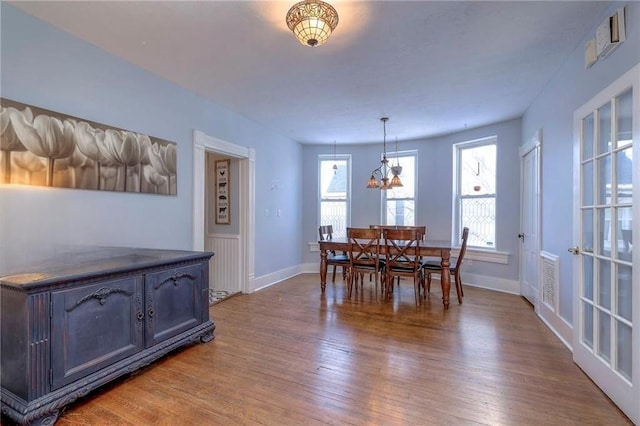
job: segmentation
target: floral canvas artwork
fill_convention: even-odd
[[[22,184],[29,185],[173,195],[177,194],[177,148],[175,143],[131,131],[116,128],[5,99],[0,97],[0,184]]]

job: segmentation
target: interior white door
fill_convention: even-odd
[[[640,329],[640,304],[639,249],[635,248],[632,234],[638,235],[639,221],[640,167],[634,164],[640,157],[639,135],[640,125],[640,65],[638,65],[574,113],[575,158],[574,163],[574,202],[575,218],[574,241],[578,244],[569,250],[574,253],[573,355],[575,361],[614,402],[636,423],[640,423]]]
[[[518,236],[521,240],[520,257],[520,279],[521,293],[534,307],[538,312],[539,290],[538,270],[539,258],[539,204],[540,188],[539,171],[540,131],[538,131],[531,141],[520,150],[521,162],[521,232]]]

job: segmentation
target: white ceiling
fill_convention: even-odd
[[[326,44],[312,49],[299,44],[285,24],[285,14],[295,0],[284,2],[260,1],[207,1],[9,2],[14,6],[134,64],[201,95],[276,132],[303,143],[353,143],[382,142],[382,126],[378,118],[388,115],[387,139],[408,140],[452,132],[520,116],[569,55],[593,29],[610,2],[570,1],[492,1],[329,1],[338,10],[340,23]]]

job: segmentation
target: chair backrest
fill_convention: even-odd
[[[469,230],[468,226],[463,228],[462,237],[462,243],[458,256],[455,268],[456,272],[457,274],[457,272],[461,266],[464,256],[466,252]]]
[[[319,226],[319,237],[320,241],[331,240],[332,240],[333,229],[332,225],[323,225]]]
[[[385,263],[388,268],[392,269],[395,267],[399,267],[403,269],[412,268],[414,272],[420,268],[419,257],[417,250],[421,236],[420,230],[414,227],[410,227],[402,229],[386,229],[383,231],[385,242]]]
[[[379,230],[370,228],[347,228],[347,236],[350,248],[349,252],[350,266],[353,268],[363,267],[364,268],[377,268],[380,256],[380,240],[381,236]]]
[[[368,226],[371,228],[378,229],[379,229],[383,231],[389,229],[417,229],[419,232],[419,239],[424,239],[426,235],[426,226],[422,225],[423,226],[393,225],[381,225],[373,224]]]

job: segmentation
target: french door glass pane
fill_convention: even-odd
[[[628,262],[632,262],[632,250],[633,246],[632,235],[632,228],[633,224],[632,213],[633,215],[632,207],[620,207],[616,209],[617,213],[617,235],[618,245],[617,258]]]
[[[624,264],[617,264],[617,280],[616,284],[617,296],[617,306],[616,310],[617,314],[629,321],[632,321],[632,267]]]
[[[618,132],[617,137],[617,143],[618,147],[624,146],[631,143],[632,139],[632,91],[630,88],[628,91],[620,95],[617,99],[617,128]]]
[[[583,121],[583,138],[582,155],[582,159],[585,160],[593,157],[593,135],[594,121],[593,114],[589,114]]]
[[[610,355],[611,347],[610,343],[611,329],[610,331],[611,323],[611,319],[610,315],[603,311],[598,311],[598,350],[597,352],[600,357],[610,362],[611,358]]]
[[[588,347],[593,349],[593,306],[587,302],[583,302],[583,329],[582,340]]]
[[[583,256],[583,279],[584,283],[583,292],[583,297],[593,302],[593,258],[589,256]]]
[[[603,205],[608,204],[611,197],[611,186],[612,182],[611,165],[611,155],[607,155],[602,157],[597,160],[598,174],[598,204]]]
[[[583,164],[582,197],[582,202],[583,206],[588,206],[593,205],[593,159]]]
[[[582,233],[582,243],[583,251],[586,252],[593,253],[593,209],[589,208],[582,211],[583,228]]]
[[[632,152],[632,147],[629,148],[622,150],[617,153],[617,168],[616,166],[617,174],[617,203],[621,204],[624,203],[632,203],[632,173],[633,169]]]
[[[596,210],[598,225],[598,240],[597,244],[598,250],[598,254],[608,256],[610,255],[611,245],[611,237],[610,233],[611,229],[611,208],[600,208]]]
[[[598,305],[607,309],[611,309],[611,264],[609,260],[598,259],[598,280],[599,278],[598,287]]]
[[[632,380],[632,328],[621,322],[617,322],[617,366],[616,370],[625,378],[630,381]]]
[[[606,153],[611,151],[611,103],[607,103],[600,108],[598,118],[599,116],[598,149],[598,154]]]

